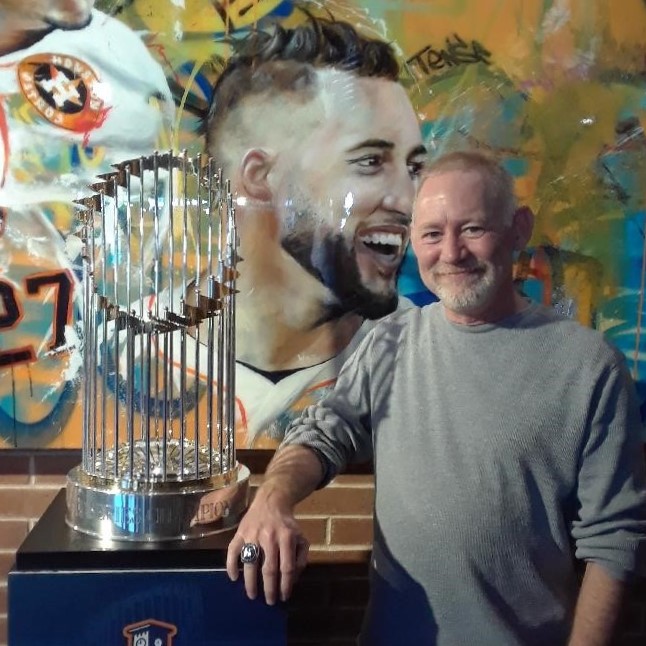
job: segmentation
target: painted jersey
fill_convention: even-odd
[[[217,358],[214,352],[209,352],[204,334],[200,340],[187,333],[184,338],[187,366],[183,383],[180,370],[182,343],[179,332],[152,337],[150,387],[142,398],[139,386],[143,382],[141,356],[148,356],[147,339],[141,345],[138,339],[134,344],[134,352],[129,365],[126,349],[126,333],[121,331],[118,350],[119,364],[117,372],[113,355],[113,341],[108,342],[109,352],[100,351],[97,360],[112,398],[117,391],[121,399],[120,409],[125,417],[125,382],[134,383],[134,405],[138,413],[150,396],[150,410],[169,410],[169,422],[176,428],[180,417],[185,416],[190,427],[196,413],[203,421],[208,413],[206,392],[209,375],[209,355],[213,362],[211,375],[215,375]],[[276,383],[244,364],[236,363],[235,387],[236,397],[236,444],[238,448],[277,448],[281,441],[289,424],[307,407],[314,404],[333,388],[342,366],[376,322],[366,320],[343,351],[323,363],[295,371]],[[157,300],[153,295],[143,301],[143,309],[136,303],[134,310],[143,313],[144,319],[153,317],[157,301],[160,312],[166,304],[171,311],[179,312],[182,290],[176,290],[171,303],[167,291],[161,292]],[[184,408],[180,414],[179,392],[184,392]],[[400,299],[400,308],[410,307],[411,303],[406,299]],[[114,332],[113,324],[109,324],[107,335],[110,340]],[[120,382],[118,388],[113,376],[118,373]],[[166,383],[166,397],[160,397]],[[108,409],[114,408],[110,402]]]
[[[110,164],[168,147],[167,134],[173,115],[172,99],[164,74],[137,35],[115,19],[94,10],[90,24],[80,30],[54,30],[32,46],[0,57],[0,446],[43,446],[52,443],[76,407],[80,359],[78,324],[80,312],[80,239],[68,234],[76,229],[73,200],[88,194],[98,174],[110,171]]]

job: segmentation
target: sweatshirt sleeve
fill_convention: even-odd
[[[305,445],[314,450],[324,466],[325,475],[319,487],[325,486],[336,474],[344,469],[348,463],[366,461],[372,457],[372,431],[370,421],[370,363],[372,343],[375,330],[372,330],[346,362],[340,372],[334,389],[317,403],[306,408],[299,419],[295,420],[287,429],[282,445]]]
[[[646,502],[644,464],[644,450],[640,437],[641,424],[635,389],[623,363],[607,370],[594,392],[589,433],[580,458],[577,492],[579,512],[572,529],[577,558],[595,562],[602,566],[616,579],[625,580],[640,568],[646,546]]]

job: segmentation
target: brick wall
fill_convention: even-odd
[[[15,551],[64,483],[65,475],[70,468],[80,462],[80,455],[79,451],[39,452],[27,452],[6,450],[0,452],[0,645],[5,646],[7,642],[7,574],[13,563]]]
[[[322,636],[327,630],[334,645],[343,646],[336,638],[351,638],[356,634],[367,595],[367,564],[371,540],[371,512],[373,496],[372,477],[364,467],[354,474],[339,476],[327,489],[317,492],[300,504],[297,511],[303,530],[311,544],[310,560],[312,567],[301,582],[300,599],[289,606],[290,643],[327,644]],[[80,451],[32,451],[0,450],[0,646],[7,646],[7,574],[13,563],[15,551],[64,483],[67,472],[80,462]],[[252,469],[252,491],[257,486],[269,458],[267,452],[240,452],[240,460]],[[333,627],[326,624],[321,613],[327,613],[328,621],[334,621]]]
[[[327,488],[314,494],[299,505],[297,512],[304,531],[311,543],[310,564],[297,586],[288,607],[288,631],[290,646],[351,646],[359,628],[368,593],[367,566],[372,535],[371,512],[373,493],[372,478],[365,467],[355,473],[339,477]],[[24,451],[0,451],[0,646],[7,646],[7,595],[6,576],[13,563],[15,550],[58,491],[64,484],[65,474],[80,461],[80,453],[76,451]],[[646,642],[646,581],[635,586],[625,604],[621,635],[616,646],[644,646]],[[239,458],[252,469],[252,488],[258,485],[268,457],[255,453]]]

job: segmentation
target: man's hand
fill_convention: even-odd
[[[242,566],[246,592],[250,599],[256,598],[258,591],[259,567],[262,573],[263,585],[266,602],[270,605],[274,605],[279,597],[281,601],[287,600],[291,594],[293,586],[306,564],[309,545],[290,510],[280,508],[267,502],[264,495],[258,495],[243,519],[228,549],[227,562],[227,572],[232,581],[238,580],[240,555],[243,546],[248,543],[259,545],[261,557],[254,563],[246,563]]]
[[[246,591],[249,598],[254,599],[258,593],[259,569],[262,573],[265,600],[272,606],[279,599],[285,602],[291,594],[293,586],[306,564],[309,546],[294,517],[294,508],[297,503],[315,490],[323,476],[323,468],[319,459],[313,451],[305,446],[294,445],[278,449],[268,468],[263,485],[258,489],[255,499],[241,522],[236,533],[229,546],[227,558],[227,573],[233,582],[238,579],[241,550],[245,544],[256,544],[260,549],[260,555],[257,561],[243,564],[243,573]]]

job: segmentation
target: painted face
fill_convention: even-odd
[[[89,22],[91,10],[94,4],[94,0],[0,0],[0,24],[10,21],[21,29],[38,31],[52,27],[73,29],[82,27]]]
[[[497,299],[508,296],[501,288],[512,284],[512,264],[515,229],[503,223],[502,218],[487,212],[483,177],[476,171],[452,170],[432,175],[424,181],[417,199],[411,231],[411,243],[418,262],[420,274],[426,286],[439,297],[448,311],[458,315],[481,315],[498,306]]]
[[[360,78],[338,71],[319,72],[323,88],[312,109],[322,112],[317,126],[297,139],[296,145],[279,154],[271,178],[275,207],[279,214],[282,246],[301,266],[330,290],[335,298],[328,306],[330,317],[352,310],[370,318],[377,318],[393,310],[397,305],[396,276],[409,236],[409,223],[416,178],[423,165],[425,155],[415,114],[403,88],[396,83],[384,79]]]

